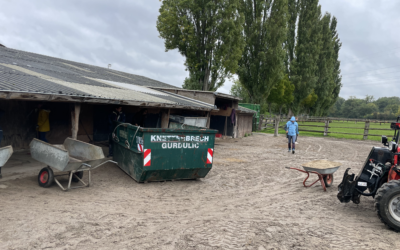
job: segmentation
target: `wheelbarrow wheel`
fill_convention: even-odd
[[[73,180],[71,181],[76,183],[80,181],[75,177],[75,174],[78,178],[82,179],[83,177],[83,171],[79,171],[81,172],[77,172],[73,175],[72,179]]]
[[[39,186],[46,188],[50,187],[53,184],[54,180],[54,174],[51,168],[47,167],[41,169],[38,176],[38,180]]]
[[[333,179],[333,174],[328,174],[330,175],[325,175],[323,178],[325,186],[328,187],[332,186],[334,178]]]

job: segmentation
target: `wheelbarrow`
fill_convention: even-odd
[[[1,169],[9,159],[13,153],[13,149],[12,146],[5,146],[7,147],[0,148],[0,179],[2,178]]]
[[[105,157],[101,147],[90,144],[77,140],[67,138],[62,145],[52,145],[37,139],[33,139],[30,144],[30,149],[32,158],[49,166],[40,170],[38,177],[39,186],[46,188],[51,186],[55,182],[64,191],[76,188],[89,187],[91,184],[91,171],[109,162],[116,163],[115,161],[109,160]],[[69,178],[67,187],[63,187],[56,177],[65,176],[66,174]],[[84,171],[88,171],[88,183],[85,183],[82,179]],[[55,176],[52,168],[66,173],[58,173]],[[81,183],[82,185],[71,187],[72,182]]]
[[[326,168],[319,168],[306,166],[302,166],[304,170],[298,168],[290,167],[286,167],[284,168],[296,170],[307,174],[307,177],[304,179],[303,184],[304,187],[310,187],[317,183],[318,181],[322,184],[321,185],[325,192],[326,188],[332,186],[334,178],[333,175],[340,167],[341,166],[334,166]],[[312,183],[308,185],[306,183],[310,175],[310,173],[318,175],[318,179]],[[331,164],[329,165],[339,164],[334,162],[330,162]]]

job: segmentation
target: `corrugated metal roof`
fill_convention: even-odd
[[[190,98],[185,98],[165,92],[147,87],[161,87],[172,88],[174,86],[163,83],[144,77],[85,64],[78,63],[56,58],[5,48],[0,48],[0,92],[15,92],[37,93],[55,95],[66,95],[86,97],[100,99],[111,100],[134,101],[150,103],[155,103],[179,106],[181,108],[187,107],[193,109],[215,109],[214,105],[207,104]]]
[[[253,114],[257,112],[255,111],[241,106],[238,106],[238,111],[239,109],[241,113],[252,113]]]

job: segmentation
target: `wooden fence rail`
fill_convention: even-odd
[[[381,136],[383,135],[372,134],[369,132],[370,130],[377,131],[391,131],[391,129],[377,128],[370,128],[370,123],[389,123],[393,121],[377,121],[357,119],[334,118],[328,117],[330,118],[316,118],[302,119],[298,120],[299,127],[299,131],[318,133],[323,133],[324,136],[328,136],[330,134],[356,135],[362,136],[362,139],[367,140],[369,136]],[[283,129],[285,125],[280,124],[282,118],[278,117],[273,118],[269,117],[265,117],[261,115],[260,119],[260,123],[258,128],[261,130],[274,130],[274,136],[278,136],[279,129]],[[334,121],[342,120],[347,121],[364,122],[365,124],[364,128],[356,127],[347,127],[343,126],[339,127],[333,127],[328,125]],[[358,130],[362,129],[365,131],[362,133],[355,133],[341,132],[329,131],[329,129],[353,129]],[[325,123],[324,125],[304,124],[308,122],[314,122]],[[324,130],[313,130],[312,127],[319,128],[324,128]],[[306,126],[306,129],[302,128]]]

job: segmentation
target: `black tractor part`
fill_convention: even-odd
[[[384,224],[396,231],[400,233],[400,180],[391,180],[391,181],[383,184],[379,189],[375,197],[375,208],[377,212],[378,216]]]
[[[347,203],[351,200],[356,204],[360,203],[360,195],[369,196],[374,196],[379,188],[385,181],[384,179],[390,169],[390,165],[384,165],[387,163],[391,163],[393,157],[392,153],[388,148],[378,147],[373,147],[362,168],[356,177],[355,174],[349,174],[350,167],[346,170],[342,181],[338,187],[339,194],[338,192],[337,198],[343,203]],[[370,192],[365,192],[367,190]]]

